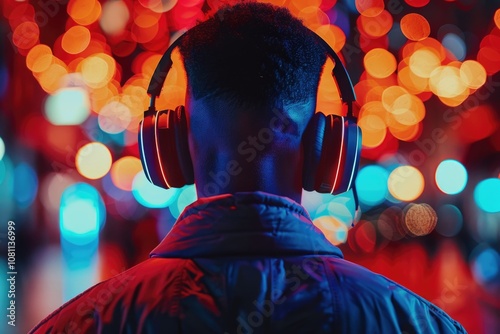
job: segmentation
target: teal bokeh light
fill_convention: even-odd
[[[369,206],[374,206],[383,203],[388,193],[388,188],[387,184],[389,175],[388,171],[383,167],[376,165],[368,165],[359,170],[356,180],[356,188],[359,200],[363,204]]]
[[[91,185],[84,183],[77,183],[66,188],[61,197],[60,212],[60,226],[61,238],[74,245],[82,245],[91,243],[98,239],[99,232],[105,220],[106,213],[103,201],[98,191]]]
[[[465,168],[461,163],[455,160],[449,159],[441,162],[438,166],[435,175],[435,180],[438,187],[443,193],[453,195],[462,192],[466,185],[467,184],[468,176],[467,170]]]
[[[138,202],[144,206],[150,208],[165,208],[174,202],[180,189],[174,188],[164,189],[154,185],[148,181],[144,173],[144,171],[140,171],[135,177],[133,181],[132,189],[133,195]]]
[[[500,212],[500,179],[496,178],[490,178],[482,181],[478,183],[474,191],[474,198],[476,203],[479,208],[486,212],[493,213]]]

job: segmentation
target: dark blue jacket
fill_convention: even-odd
[[[73,299],[54,312],[33,329],[34,333],[234,333],[399,333],[465,333],[463,327],[437,307],[391,280],[343,259],[340,250],[327,241],[321,232],[314,227],[308,215],[300,205],[288,199],[264,193],[241,193],[199,200],[185,210],[171,231],[151,254],[151,258],[111,279],[98,284]]]

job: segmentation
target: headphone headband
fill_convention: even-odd
[[[350,78],[345,68],[337,54],[326,41],[310,29],[313,36],[319,44],[323,47],[327,54],[334,62],[334,67],[331,73],[337,86],[342,101],[348,105],[347,116],[353,118],[352,104],[356,99],[354,89]],[[147,92],[151,95],[150,110],[154,110],[155,106],[155,99],[159,96],[164,83],[173,63],[171,59],[171,55],[174,49],[179,45],[189,32],[189,30],[178,37],[168,48],[160,60],[156,68],[149,84]]]

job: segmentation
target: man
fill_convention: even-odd
[[[198,200],[182,213],[172,230],[151,254],[151,258],[123,273],[84,292],[53,313],[33,330],[37,333],[352,333],[465,333],[464,329],[438,308],[392,281],[342,259],[340,250],[328,242],[313,225],[307,212],[299,205],[302,187],[302,137],[315,111],[315,101],[321,70],[326,58],[325,52],[305,27],[286,10],[254,3],[238,5],[220,12],[190,32],[180,46],[188,77],[187,115],[189,122],[189,150],[193,163]]]

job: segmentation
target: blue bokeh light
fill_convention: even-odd
[[[488,247],[481,250],[477,255],[473,262],[472,269],[475,279],[481,283],[486,283],[494,281],[498,281],[500,274],[500,256],[498,252],[491,248]]]
[[[383,203],[388,193],[388,187],[387,185],[389,173],[385,168],[377,165],[367,165],[359,170],[356,180],[356,188],[359,200],[363,204],[370,207]]]
[[[443,37],[442,42],[443,46],[447,49],[455,56],[457,60],[462,61],[465,59],[466,53],[467,52],[465,43],[461,37],[453,33],[448,33]]]
[[[454,237],[459,233],[463,226],[463,216],[459,208],[454,205],[450,204],[445,204],[440,206],[437,211],[438,219],[436,227],[436,231],[440,234],[447,237]]]
[[[22,208],[26,208],[32,204],[36,196],[38,189],[38,178],[36,173],[34,169],[28,164],[23,162],[16,166],[14,170],[14,189],[17,189],[14,192],[14,197],[18,205]]]
[[[461,163],[457,161],[452,159],[448,159],[441,162],[438,166],[436,170],[435,176],[435,180],[438,187],[443,193],[453,195],[462,192],[466,185],[468,180],[468,174],[466,169]]]
[[[474,198],[476,203],[479,208],[486,212],[493,213],[500,212],[500,179],[496,178],[490,178],[482,181],[478,183],[474,191]]]
[[[106,213],[103,201],[98,191],[91,185],[84,183],[76,183],[65,189],[61,197],[60,212],[60,225],[61,237],[72,244],[81,245],[91,243],[98,238],[99,231],[104,224]]]
[[[165,189],[154,185],[148,181],[144,173],[144,171],[140,171],[135,177],[133,181],[132,189],[133,195],[138,202],[144,206],[150,208],[163,208],[167,207],[174,202],[177,196],[179,189],[175,188]]]

